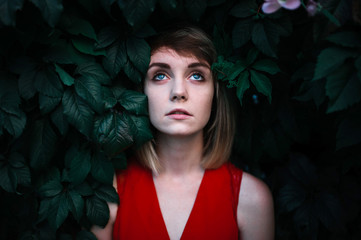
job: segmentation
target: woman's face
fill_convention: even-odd
[[[150,120],[153,126],[162,134],[177,136],[186,136],[196,134],[201,134],[210,117],[213,97],[214,95],[214,85],[209,64],[194,57],[190,56],[181,56],[171,49],[163,47],[156,51],[151,57],[150,63],[145,80],[145,93],[148,97],[149,110]]]

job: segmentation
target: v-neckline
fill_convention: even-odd
[[[160,206],[160,203],[158,197],[152,172],[150,172],[150,176],[152,184],[152,189],[153,195],[156,201],[157,205],[156,215],[160,222],[162,222],[162,230],[168,237],[169,240],[170,238],[166,225]],[[179,239],[181,240],[189,224],[193,214],[195,207],[197,207],[198,204],[197,203],[202,189],[205,181],[207,170],[204,170],[204,172],[197,192],[196,197],[193,204],[192,208],[190,212],[187,220],[181,235]]]

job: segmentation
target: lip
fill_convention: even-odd
[[[174,109],[167,113],[166,116],[171,117],[169,118],[180,120],[187,119],[193,116],[191,115],[193,114],[191,114],[184,109],[178,108],[176,109]]]

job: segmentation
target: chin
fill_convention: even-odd
[[[197,131],[181,130],[176,130],[178,131],[174,131],[162,132],[165,134],[169,136],[178,137],[184,137],[193,136],[202,132],[203,131]]]

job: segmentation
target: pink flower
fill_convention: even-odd
[[[265,1],[262,6],[262,9],[264,13],[273,13],[280,9],[282,7],[286,9],[292,10],[297,9],[300,5],[301,4],[300,0],[265,0]]]
[[[306,6],[306,9],[309,15],[310,16],[314,16],[317,12],[318,8],[317,3],[312,0],[309,0]]]

